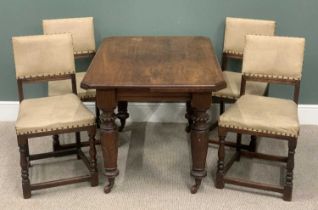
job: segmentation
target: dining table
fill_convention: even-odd
[[[127,106],[128,102],[162,103],[188,103],[186,115],[191,125],[190,130],[192,164],[190,174],[194,179],[194,184],[190,188],[191,193],[196,193],[200,187],[202,179],[207,175],[206,162],[208,147],[209,116],[207,112],[212,104],[212,92],[226,87],[221,69],[211,41],[208,37],[198,36],[114,36],[103,39],[95,55],[81,84],[83,89],[96,89],[96,105],[101,110],[100,119],[100,138],[104,164],[105,174],[107,181],[104,188],[104,193],[109,193],[113,187],[119,172],[117,165],[118,157],[118,129],[115,121],[117,117],[115,113],[116,107],[124,120],[128,117]]]

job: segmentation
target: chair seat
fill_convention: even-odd
[[[297,105],[294,101],[283,99],[252,95],[243,95],[227,110],[220,116],[219,123],[220,127],[234,128],[249,131],[254,131],[269,134],[274,134],[278,135],[285,136],[297,137],[299,133],[299,123],[298,118]]]
[[[61,80],[59,81],[50,81],[48,85],[48,95],[51,96],[63,95],[65,94],[72,93],[72,89],[71,82],[70,80]],[[77,93],[81,100],[87,100],[95,98],[96,94],[96,90],[94,89],[87,89],[89,90],[83,89],[80,86],[80,85],[86,73],[87,72],[77,72],[76,75]]]
[[[23,100],[20,104],[19,112],[15,127],[18,135],[38,133],[67,129],[72,128],[76,128],[94,125],[95,123],[95,118],[93,114],[84,106],[78,97],[74,94],[66,94],[66,95],[47,97],[43,98],[31,99],[27,99]]]
[[[217,97],[231,99],[238,99],[240,96],[241,81],[242,75],[241,73],[229,71],[223,71],[223,75],[227,85],[227,87],[219,91],[215,92],[212,93],[212,95]],[[250,82],[247,82],[245,94],[259,95],[264,95],[266,91],[267,85],[267,83],[257,82],[253,82],[249,81]]]

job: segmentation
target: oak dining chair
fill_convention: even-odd
[[[42,20],[43,33],[46,35],[51,34],[55,34],[70,33],[72,36],[73,50],[75,60],[82,59],[92,59],[96,53],[96,49],[94,27],[94,21],[93,17],[81,17],[78,18],[50,19]],[[70,83],[66,80],[61,80],[57,81],[50,81],[48,84],[48,96],[56,96],[61,95],[72,92],[72,87]],[[77,94],[82,101],[88,101],[95,102],[96,92],[94,89],[89,89],[85,90],[80,87],[80,84],[84,77],[86,73],[86,71],[82,72],[76,72],[76,80]],[[59,139],[59,135],[53,135],[53,147],[54,151],[64,148],[70,148],[76,146],[73,144],[67,144],[61,145]],[[83,146],[88,146],[90,142],[81,142],[79,132],[76,136],[77,143]],[[96,118],[97,126],[99,126],[99,121],[98,121],[100,113],[98,108],[95,105]]]
[[[242,68],[242,82],[240,92],[241,97],[220,116],[218,126],[219,140],[218,159],[216,179],[216,187],[222,189],[226,183],[259,189],[272,191],[283,194],[283,199],[289,202],[292,198],[293,180],[294,158],[297,141],[299,134],[299,125],[297,109],[304,53],[305,38],[263,36],[247,35]],[[241,156],[262,159],[272,161],[279,161],[287,164],[284,186],[277,186],[234,178],[225,176],[226,172],[228,171],[235,161],[239,161]],[[235,155],[225,165],[225,138],[230,131],[241,135],[244,134],[281,140],[286,140],[288,143],[288,156],[279,156],[241,150],[240,142],[237,142]],[[292,85],[294,88],[293,100],[254,95],[247,91],[247,83],[250,81]],[[260,141],[266,141],[266,138],[261,138]]]
[[[68,184],[89,181],[92,187],[98,185],[98,178],[96,162],[95,136],[96,130],[95,116],[83,105],[77,94],[77,90],[75,78],[75,68],[72,39],[71,34],[60,34],[56,35],[47,35],[12,37],[13,50],[20,105],[18,117],[15,126],[20,154],[20,161],[22,177],[22,186],[24,198],[31,198],[31,191]],[[31,184],[29,176],[29,167],[31,161],[41,159],[59,156],[61,155],[75,155],[84,162],[89,170],[88,175],[39,183]],[[68,133],[78,133],[82,131],[87,131],[89,138],[89,158],[86,157],[78,143],[74,148],[38,154],[30,154],[28,140],[38,137]],[[25,99],[23,87],[24,83],[33,83],[54,81],[67,79],[71,87],[72,92],[61,95],[29,99]]]
[[[245,39],[247,34],[254,35],[262,35],[273,36],[275,33],[276,22],[271,20],[249,19],[243,18],[239,18],[227,17],[225,21],[225,28],[223,50],[221,64],[222,71],[227,85],[227,87],[219,91],[212,93],[212,99],[213,103],[219,103],[220,116],[224,112],[226,103],[234,103],[240,96],[241,79],[242,73],[231,70],[228,70],[230,62],[235,60],[241,63],[243,58],[245,43]],[[269,86],[265,83],[251,81],[247,83],[246,90],[247,94],[262,95],[267,95]],[[251,136],[251,140],[249,145],[241,145],[241,147],[252,151],[256,150],[256,140],[255,136]],[[226,145],[229,146],[235,147],[236,144],[231,142],[226,142]],[[218,144],[218,140],[211,139],[208,143]],[[214,122],[211,127],[211,130],[217,127],[217,122]],[[237,136],[237,141],[241,141],[241,136],[239,133]]]

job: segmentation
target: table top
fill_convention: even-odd
[[[129,88],[144,88],[161,91],[170,90],[184,90],[196,92],[207,91],[215,91],[225,87],[225,82],[211,43],[209,38],[197,36],[191,37],[180,36],[174,37],[160,37],[156,36],[142,37],[112,37],[104,39],[88,69],[88,70],[81,84],[81,88],[104,89]]]

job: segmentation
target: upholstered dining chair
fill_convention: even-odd
[[[91,59],[94,57],[96,50],[93,17],[83,17],[81,18],[50,19],[42,21],[43,31],[44,35],[53,34],[69,33],[72,35],[73,45],[73,50],[75,59]],[[68,80],[61,80],[57,81],[50,81],[48,84],[48,96],[55,96],[62,95],[68,93],[72,93],[72,87]],[[82,101],[95,101],[96,90],[92,89],[83,89],[79,86],[84,77],[86,72],[76,72],[76,78],[77,94]],[[53,146],[54,152],[62,148],[70,148],[76,146],[73,144],[61,145],[59,139],[59,135],[53,135]],[[98,121],[100,113],[98,108],[95,105],[97,127],[99,125],[99,121]],[[87,142],[80,142],[80,135],[77,134],[76,138],[79,143],[83,146],[87,146],[90,144]]]
[[[90,181],[92,187],[98,185],[98,178],[96,162],[95,136],[96,130],[95,116],[83,105],[77,95],[75,76],[75,67],[71,34],[61,34],[57,35],[47,35],[12,37],[13,50],[20,105],[18,117],[15,126],[20,154],[20,161],[22,177],[22,186],[24,198],[31,198],[31,191],[79,182]],[[30,161],[67,154],[76,154],[78,158],[83,160],[90,172],[88,175],[33,184],[30,183],[29,174]],[[32,138],[65,133],[81,132],[87,130],[89,138],[89,154],[90,158],[87,158],[78,144],[73,148],[45,153],[35,154],[30,154],[28,141]],[[67,93],[62,95],[47,97],[28,99],[24,99],[23,85],[26,83],[37,82],[45,82],[67,79],[72,88],[72,93]]]
[[[72,34],[74,50],[74,55],[76,59],[82,59],[93,58],[96,52],[95,38],[94,25],[94,21],[93,17],[83,17],[79,18],[50,19],[42,21],[43,29],[43,34],[49,34],[70,33]],[[96,89],[84,89],[80,87],[81,82],[85,76],[86,72],[76,72],[76,80],[78,95],[82,101],[91,101],[95,102],[96,93]],[[53,81],[49,82],[48,89],[49,96],[54,96],[72,92],[70,84],[66,81]],[[118,130],[122,130],[124,128],[126,120],[129,116],[127,112],[127,107],[129,103],[121,101],[118,104],[118,113],[116,116],[120,119],[121,125]],[[67,145],[60,145],[58,136],[53,136],[54,141],[53,146],[54,150],[58,150],[59,148],[64,147],[70,148],[75,145],[71,144]],[[97,127],[99,127],[99,119],[100,113],[99,109],[95,105]],[[89,142],[81,142],[81,146],[87,146]],[[81,139],[78,135],[76,139]]]
[[[244,51],[242,83],[240,93],[241,97],[227,110],[220,116],[218,125],[219,139],[218,162],[216,180],[216,188],[224,188],[225,183],[266,190],[282,193],[284,200],[289,201],[292,199],[293,180],[294,158],[297,141],[299,134],[299,125],[297,109],[304,52],[305,39],[301,38],[260,36],[248,35],[246,39],[246,46]],[[240,159],[240,156],[256,158],[287,163],[284,187],[248,181],[236,178],[226,177],[225,175],[235,161]],[[288,141],[288,156],[277,156],[240,150],[240,142],[237,143],[236,153],[230,161],[225,165],[224,161],[225,157],[225,136],[230,132],[273,138],[279,140],[284,140]],[[247,91],[247,81],[255,81],[267,83],[271,83],[286,84],[294,86],[294,95],[293,100],[283,99],[254,95],[249,94]],[[265,141],[265,139],[260,140]]]
[[[248,19],[227,17],[225,23],[225,29],[223,50],[221,64],[223,75],[227,85],[227,87],[219,91],[212,93],[212,101],[215,103],[219,103],[220,107],[220,114],[224,113],[225,107],[225,103],[233,103],[240,97],[241,77],[242,76],[241,72],[237,72],[229,70],[228,69],[229,60],[237,60],[241,62],[243,58],[243,54],[245,45],[245,36],[249,34],[254,35],[264,35],[273,36],[275,33],[275,21],[270,20]],[[248,94],[263,95],[267,95],[268,91],[268,86],[266,83],[254,82],[252,81],[247,83],[246,91]],[[244,148],[251,150],[255,150],[256,144],[256,138],[253,136],[251,136],[251,141],[249,146],[241,145]],[[227,146],[234,146],[237,144],[229,142],[225,142]],[[214,144],[218,144],[218,140],[210,140],[210,143]],[[242,135],[238,134],[237,141],[241,141],[241,136]],[[211,127],[213,130],[217,125],[217,121]]]

